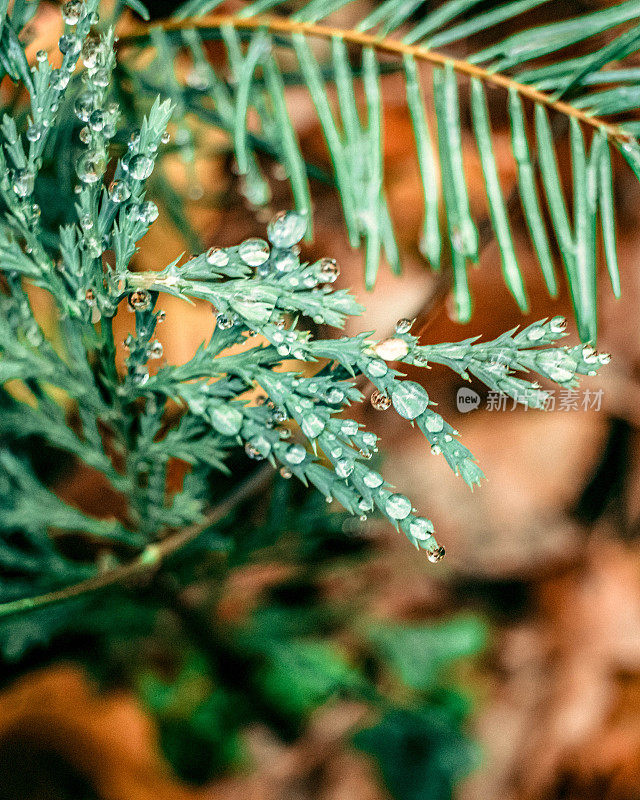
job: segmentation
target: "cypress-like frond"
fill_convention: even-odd
[[[488,215],[499,248],[505,282],[522,311],[527,311],[527,294],[517,257],[511,207],[499,177],[486,93],[491,87],[503,90],[511,128],[512,153],[518,169],[516,185],[533,248],[551,296],[558,290],[553,253],[556,247],[566,272],[581,338],[586,342],[596,339],[596,272],[600,237],[614,293],[621,291],[616,246],[611,148],[619,150],[640,179],[639,123],[624,120],[640,109],[640,70],[624,61],[640,49],[640,0],[626,0],[604,9],[531,28],[529,14],[545,4],[548,17],[553,17],[553,0],[514,0],[482,13],[478,0],[450,0],[434,10],[423,0],[385,0],[347,31],[332,25],[332,15],[348,5],[351,0],[311,0],[286,17],[283,0],[255,0],[232,14],[214,14],[221,2],[190,0],[153,32],[154,45],[163,37],[175,47],[188,44],[202,84],[184,88],[183,109],[216,123],[231,135],[246,197],[256,205],[268,202],[270,192],[260,167],[260,153],[266,153],[283,163],[297,209],[309,217],[308,237],[312,230],[309,178],[313,167],[305,161],[287,101],[286,86],[292,81],[307,88],[325,140],[351,246],[364,245],[366,285],[373,285],[383,253],[395,271],[400,268],[397,244],[384,184],[384,112],[379,78],[394,60],[404,78],[424,199],[424,219],[419,247],[433,269],[439,270],[443,257],[442,238],[447,238],[458,318],[468,320],[472,310],[466,262],[479,260],[479,222],[472,213],[463,154],[460,93],[469,93],[473,129],[485,184]],[[573,190],[567,198],[554,150],[567,125],[555,125],[555,117],[567,121]],[[223,39],[227,62],[218,69],[204,59],[204,40]],[[427,85],[421,65],[432,68],[435,119],[426,108]],[[142,25],[121,44],[144,46],[151,29]],[[447,49],[468,39],[470,52],[465,61],[448,55]],[[502,25],[522,20],[521,30],[501,39]],[[150,66],[145,84],[150,91],[160,90]],[[569,48],[586,42],[587,53],[576,57]],[[483,33],[483,48],[473,50],[474,35]],[[331,45],[317,50],[315,44],[323,40]],[[598,47],[587,49],[596,36]]]

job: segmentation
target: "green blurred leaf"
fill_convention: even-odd
[[[477,761],[476,749],[459,731],[445,711],[435,708],[426,708],[414,710],[394,710],[385,715],[377,725],[357,734],[354,740],[356,746],[374,757],[383,779],[395,800],[451,800],[455,784],[468,773]]]
[[[420,690],[429,689],[436,685],[444,669],[458,659],[476,654],[484,647],[487,636],[486,626],[475,617],[457,617],[447,622],[409,626],[392,625],[380,625],[370,628],[368,635],[377,650],[409,687]]]

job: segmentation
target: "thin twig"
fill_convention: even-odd
[[[226,517],[237,505],[265,486],[273,471],[270,465],[264,465],[236,488],[220,503],[213,508],[204,520],[187,527],[159,542],[148,545],[137,558],[128,563],[62,589],[32,597],[23,598],[0,605],[0,617],[6,617],[20,612],[29,611],[96,591],[156,569],[168,557],[194,540],[203,532]]]
[[[508,90],[513,89],[521,96],[581,122],[604,133],[607,137],[623,143],[629,141],[629,136],[620,126],[608,123],[530,86],[516,81],[501,73],[493,72],[461,59],[454,58],[420,45],[412,45],[390,38],[383,38],[358,31],[292,20],[284,17],[264,16],[241,18],[231,15],[214,15],[193,18],[164,20],[153,24],[139,23],[127,34],[120,38],[120,46],[133,43],[148,36],[152,27],[159,27],[166,31],[177,31],[191,29],[219,29],[227,25],[239,30],[261,30],[288,35],[300,33],[310,36],[328,39],[338,37],[351,44],[399,56],[411,56],[416,59],[440,66],[450,65],[456,72],[480,79],[484,82]]]

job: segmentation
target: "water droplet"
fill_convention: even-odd
[[[365,432],[362,436],[362,440],[365,445],[369,447],[374,447],[377,443],[377,436],[370,432]]]
[[[391,396],[393,405],[398,414],[405,419],[412,420],[419,416],[427,409],[429,400],[428,395],[422,386],[412,381],[402,381],[394,385]]]
[[[97,182],[104,172],[106,165],[105,159],[101,154],[90,152],[82,155],[76,165],[76,169],[78,177],[83,183],[92,184]]]
[[[371,404],[374,409],[380,411],[384,411],[388,409],[391,404],[391,398],[387,395],[379,390],[375,390],[371,396]]]
[[[563,333],[566,329],[567,325],[567,322],[565,318],[561,316],[556,316],[550,320],[549,324],[549,328],[552,333],[557,334]]]
[[[290,479],[292,476],[292,472],[284,466],[280,468],[279,472],[282,478],[286,479]]]
[[[85,66],[89,70],[94,69],[101,51],[101,46],[98,39],[92,37],[86,39],[82,48],[82,59]]]
[[[74,111],[77,117],[83,122],[88,122],[92,112],[95,110],[96,98],[93,92],[89,91],[85,91],[78,95],[74,104]]]
[[[542,373],[547,375],[550,379],[559,383],[564,383],[570,381],[574,378],[577,367],[577,362],[566,353],[562,351],[554,350],[542,350],[536,354],[536,361]]]
[[[297,465],[303,462],[306,456],[306,450],[301,444],[296,443],[289,446],[286,451],[284,457],[290,464]]]
[[[63,70],[57,69],[52,71],[50,78],[50,84],[52,88],[58,91],[64,90],[67,86],[69,82],[70,78],[69,74]]]
[[[93,221],[90,215],[87,214],[82,216],[80,220],[80,224],[81,228],[85,231],[91,230],[93,227]]]
[[[409,532],[412,537],[418,540],[426,540],[434,531],[434,527],[430,520],[418,517],[412,520],[409,525]]]
[[[121,180],[113,180],[109,187],[109,196],[112,202],[119,204],[125,201],[130,197],[131,193],[130,189],[126,182]]]
[[[95,109],[91,114],[89,120],[89,125],[92,130],[96,132],[99,132],[103,130],[106,120],[106,116],[104,112],[100,109]]]
[[[307,229],[307,221],[306,217],[293,211],[282,211],[275,216],[268,225],[267,232],[269,240],[275,247],[286,249],[292,247],[302,239]]]
[[[370,469],[363,477],[363,482],[368,488],[373,489],[380,487],[384,482],[383,477],[376,472]]]
[[[319,281],[327,283],[333,283],[338,277],[340,273],[340,269],[335,260],[328,258],[322,258],[318,264],[318,277]]]
[[[252,440],[246,442],[244,446],[245,452],[248,457],[253,460],[263,460],[265,457]]]
[[[96,304],[96,298],[94,293],[92,289],[88,289],[85,294],[85,300],[87,304],[91,307],[95,306]]]
[[[252,238],[243,242],[238,249],[238,253],[243,262],[248,265],[253,267],[257,267],[265,263],[269,257],[270,248],[267,242],[259,238]]]
[[[316,277],[312,274],[306,274],[303,279],[303,285],[307,288],[312,288],[316,286],[318,282]]]
[[[426,550],[428,560],[432,563],[437,563],[442,560],[445,556],[445,548],[442,546],[435,546],[434,548]]]
[[[366,366],[365,370],[368,375],[373,378],[383,377],[388,371],[388,366],[384,361],[380,360],[372,360]]]
[[[36,55],[36,59],[38,63],[44,63],[48,58],[47,51],[43,49],[41,49],[37,51]]]
[[[384,504],[385,510],[389,517],[399,520],[404,519],[411,511],[411,503],[407,497],[401,494],[391,494],[386,500]]]
[[[405,334],[409,332],[412,326],[415,321],[415,319],[402,318],[397,321],[395,327],[396,333],[401,335]]]
[[[320,416],[314,413],[306,413],[301,420],[301,427],[302,431],[310,440],[318,437],[325,427],[325,423]]]
[[[157,205],[152,201],[145,201],[140,205],[138,213],[138,220],[145,225],[151,225],[158,217],[159,213]]]
[[[209,265],[217,267],[225,267],[229,262],[229,257],[226,251],[217,247],[212,247],[207,251],[206,260]]]
[[[132,381],[135,385],[139,387],[144,386],[148,382],[149,378],[149,372],[143,366],[137,366],[131,377]]]
[[[227,436],[236,436],[240,431],[242,426],[243,418],[241,413],[237,408],[230,404],[212,406],[208,410],[208,416],[214,428],[220,433]]]
[[[44,127],[40,124],[36,123],[31,125],[27,128],[26,135],[27,140],[31,142],[35,142],[39,140],[44,132]]]
[[[101,88],[105,88],[109,85],[110,77],[110,72],[106,69],[96,69],[93,73],[92,78],[93,82],[96,86]]]
[[[353,464],[346,458],[341,458],[336,462],[335,467],[335,471],[338,477],[344,479],[348,478],[351,474],[354,468]]]
[[[437,444],[433,444],[431,447],[431,453],[435,455],[438,455],[442,453],[442,451],[441,447]]]
[[[403,339],[391,338],[383,341],[373,346],[372,349],[380,358],[386,361],[395,361],[400,360],[406,356],[409,351],[409,345]]]
[[[536,326],[532,328],[527,332],[527,339],[532,342],[537,341],[545,337],[545,331],[543,327],[540,326]]]
[[[62,17],[65,23],[72,26],[76,25],[84,14],[85,10],[85,6],[83,0],[69,0],[62,5]]]
[[[60,37],[58,44],[59,49],[64,55],[68,55],[72,58],[80,52],[81,48],[81,42],[74,34],[65,34]]]
[[[138,154],[133,156],[129,164],[129,174],[136,180],[146,180],[151,174],[154,167],[154,163],[152,159],[143,154]]]
[[[144,289],[136,289],[128,296],[128,303],[131,310],[138,311],[144,311],[149,308],[151,301],[150,293]]]
[[[599,359],[598,354],[594,348],[588,345],[584,345],[582,352],[582,357],[585,363],[590,364],[598,363]]]
[[[438,433],[442,431],[444,427],[444,422],[443,418],[434,412],[430,412],[426,417],[424,424],[427,431],[431,433]]]
[[[79,138],[81,142],[85,144],[89,144],[91,140],[91,134],[90,130],[88,126],[85,126],[79,130]]]
[[[343,402],[345,396],[343,391],[335,387],[333,387],[327,392],[326,396],[326,400],[329,404],[333,405],[337,405]]]
[[[605,352],[598,354],[598,359],[600,363],[600,364],[605,365],[611,362],[611,355],[608,353],[603,353]]]
[[[227,314],[220,313],[216,315],[216,324],[220,329],[222,331],[226,331],[233,327],[233,318]]]
[[[14,171],[13,180],[13,190],[17,196],[23,198],[28,196],[33,192],[34,184],[34,173],[27,169],[18,169]]]
[[[272,255],[271,261],[276,271],[283,273],[291,272],[299,267],[299,258],[292,250],[275,250]]]
[[[155,340],[150,343],[149,352],[149,357],[153,359],[160,359],[163,355],[163,345],[159,340]]]
[[[163,310],[159,310],[156,316],[156,321],[157,323],[161,323],[165,321],[166,317],[166,312]]]
[[[345,436],[353,436],[357,434],[359,429],[358,423],[356,421],[347,419],[342,421],[340,428],[341,434]]]

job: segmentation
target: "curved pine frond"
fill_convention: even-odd
[[[269,202],[269,187],[257,155],[267,151],[284,165],[298,211],[308,214],[308,236],[312,235],[312,209],[308,179],[313,167],[304,161],[284,89],[292,80],[307,87],[328,148],[350,242],[354,246],[365,245],[365,282],[373,286],[382,253],[395,272],[400,270],[399,256],[384,184],[383,142],[384,120],[380,75],[392,65],[403,73],[423,189],[425,210],[420,249],[434,270],[450,263],[457,311],[461,321],[470,319],[472,304],[467,275],[468,264],[479,259],[479,222],[472,213],[463,154],[461,91],[468,95],[472,126],[484,178],[491,226],[501,254],[504,279],[521,310],[528,310],[527,295],[514,244],[511,199],[519,194],[532,245],[551,296],[558,293],[553,254],[557,248],[565,267],[581,339],[592,342],[597,336],[596,295],[597,252],[601,241],[614,293],[621,291],[617,259],[611,149],[619,150],[640,179],[640,123],[632,118],[640,109],[640,69],[624,62],[640,50],[640,0],[627,0],[597,11],[536,26],[530,20],[543,5],[546,19],[553,18],[554,0],[514,0],[480,11],[480,0],[448,0],[433,10],[424,0],[384,0],[348,31],[334,26],[332,16],[354,0],[312,0],[287,16],[283,0],[255,0],[232,14],[217,13],[222,0],[188,0],[173,17],[153,28],[142,25],[123,40],[122,45],[143,45],[149,41],[166,53],[188,48],[193,62],[192,80],[180,89],[176,76],[163,80],[184,114],[196,114],[230,132],[248,200],[256,204]],[[498,173],[486,93],[491,86],[502,90],[510,124],[512,150],[517,166],[517,184],[507,200]],[[569,136],[572,186],[566,190],[554,151],[558,135]],[[222,40],[225,66],[216,68],[208,56],[206,40]],[[151,65],[138,84],[151,91],[162,91],[156,65]],[[464,60],[452,55],[463,40],[468,54]],[[428,90],[422,64],[430,66],[432,85]],[[428,111],[427,96],[433,96],[434,115]],[[364,102],[359,103],[356,83],[361,84]],[[479,32],[484,46],[473,49]],[[504,36],[516,24],[520,31]]]

